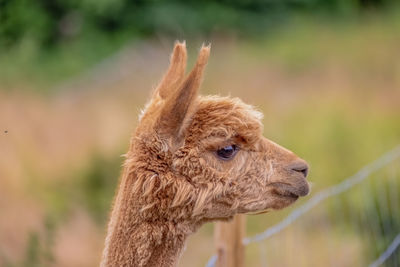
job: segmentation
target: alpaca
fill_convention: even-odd
[[[211,47],[202,45],[196,64],[186,77],[185,72],[187,56],[185,43],[176,43],[170,61],[170,66],[139,118],[139,124],[132,136],[129,150],[126,155],[122,176],[109,223],[102,259],[101,266],[176,266],[184,245],[186,238],[206,222],[232,219],[235,214],[255,213],[284,208],[309,192],[309,186],[306,180],[308,169],[307,163],[290,151],[276,144],[262,136],[262,114],[250,105],[245,104],[238,98],[211,96],[199,96],[198,92]]]

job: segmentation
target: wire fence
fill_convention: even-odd
[[[393,241],[388,247],[380,256],[377,260],[370,264],[369,267],[377,267],[383,264],[396,250],[400,244],[400,232]]]
[[[245,238],[243,241],[244,246],[254,243],[258,243],[271,237],[279,233],[293,223],[300,217],[325,200],[332,197],[347,191],[356,185],[366,180],[373,173],[393,162],[400,157],[400,145],[398,145],[374,161],[363,167],[356,173],[337,184],[327,188],[317,193],[305,203],[290,213],[285,219],[262,232],[254,236]],[[379,266],[387,260],[394,252],[400,244],[400,232],[397,236],[384,252],[379,256],[377,260],[370,264],[370,267],[375,267]],[[214,267],[217,260],[217,255],[213,255],[209,260],[206,267]]]

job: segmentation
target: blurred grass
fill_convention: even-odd
[[[101,60],[110,56],[118,50],[123,44],[127,42],[127,37],[122,34],[118,36],[98,36],[93,33],[76,42],[64,43],[57,47],[50,47],[44,50],[35,40],[28,37],[15,46],[0,54],[0,79],[1,85],[0,90],[31,90],[41,93],[50,93],[56,84],[81,74],[86,70],[101,62]],[[19,79],[24,76],[23,80]]]
[[[242,37],[244,32],[251,50],[255,55],[270,61],[288,71],[300,72],[318,65],[329,63],[338,55],[348,54],[341,62],[354,71],[362,64],[368,64],[369,58],[363,55],[368,48],[378,65],[370,66],[372,72],[382,69],[383,73],[390,74],[391,66],[384,65],[394,51],[385,49],[386,45],[397,44],[399,38],[397,34],[400,28],[399,9],[396,5],[381,9],[373,9],[347,15],[343,12],[335,13],[317,12],[312,16],[307,13],[292,13],[283,8],[275,19],[273,13],[266,15],[249,12],[245,10],[238,13],[236,9],[214,3],[210,3],[204,7],[204,17],[195,13],[195,18],[187,19],[193,15],[191,9],[179,5],[157,5],[145,11],[151,14],[151,27],[159,31],[151,38],[165,42],[172,37],[178,39],[193,38],[193,34],[204,41],[212,39],[219,35],[234,39]],[[71,79],[97,64],[117,51],[130,42],[134,44],[141,41],[140,36],[135,35],[137,28],[123,29],[105,34],[92,26],[87,27],[77,38],[67,39],[60,38],[56,46],[44,45],[38,40],[38,34],[25,34],[15,45],[8,47],[0,46],[0,90],[21,89],[50,93],[55,89],[58,83]],[[184,32],[174,33],[179,26],[176,20],[186,21]],[[210,31],[210,24],[215,35],[202,33]],[[341,4],[335,3],[335,10],[340,8]],[[369,45],[359,50],[366,41]],[[177,13],[177,17],[165,16]],[[205,21],[203,27],[198,21]]]
[[[48,205],[49,213],[53,215],[53,220],[59,222],[65,219],[74,207],[81,206],[86,209],[96,222],[103,226],[108,219],[112,199],[116,191],[119,173],[122,165],[122,157],[116,153],[112,157],[108,158],[100,153],[95,153],[89,157],[89,161],[84,167],[79,170],[72,171],[66,175],[73,177],[73,179],[68,178],[59,180],[50,181],[45,181],[31,186],[30,189],[37,197],[42,199],[45,205]]]
[[[103,57],[124,44],[124,38],[103,43],[104,47],[92,51],[91,47],[67,46],[60,52],[36,54],[34,44],[26,44],[0,59],[1,72],[0,87],[0,120],[9,133],[1,135],[0,176],[5,178],[0,181],[0,216],[8,219],[0,221],[0,266],[19,266],[29,262],[38,266],[94,266],[98,264],[110,205],[118,179],[122,160],[120,156],[127,149],[130,131],[134,128],[139,109],[144,105],[147,93],[159,77],[166,65],[170,47],[157,48],[152,41],[148,48],[134,47],[138,52],[128,60],[133,64],[111,70],[119,73],[122,69],[131,69],[130,74],[113,81],[108,73],[98,73],[95,80],[45,95],[38,93],[48,90],[56,83],[80,73]],[[400,19],[400,12],[393,10],[382,15],[372,14],[361,21],[331,22],[326,20],[298,18],[296,22],[271,35],[245,40],[220,39],[213,42],[213,51],[203,90],[207,93],[231,94],[257,106],[264,112],[265,136],[294,151],[310,163],[313,192],[339,182],[399,143],[400,139]],[[247,250],[249,266],[259,266],[260,250],[265,251],[268,264],[272,266],[318,266],[336,262],[335,266],[362,266],[388,244],[392,233],[381,229],[399,229],[399,215],[396,198],[390,201],[382,199],[383,193],[398,186],[398,169],[392,165],[393,173],[379,172],[369,184],[320,206],[289,229],[265,243],[265,248],[250,246]],[[203,266],[212,252],[212,226],[207,225],[191,238],[179,266]],[[249,216],[247,233],[252,236],[282,219],[291,209],[258,216]],[[386,202],[391,211],[386,213],[381,204]],[[163,58],[150,57],[151,54],[163,54]],[[366,221],[372,223],[371,227],[362,228]],[[287,257],[286,250],[297,257]],[[338,260],[331,252],[344,257]],[[387,184],[379,182],[389,176]],[[29,90],[15,90],[23,87]]]

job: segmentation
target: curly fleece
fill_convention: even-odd
[[[186,48],[184,43],[177,43],[172,54],[170,67],[140,116],[138,126],[132,136],[130,147],[127,153],[119,188],[115,199],[109,224],[101,266],[176,266],[186,238],[206,222],[220,220],[229,220],[236,214],[263,211],[282,208],[294,202],[298,198],[292,195],[299,195],[308,191],[308,184],[305,179],[287,168],[288,164],[300,160],[296,155],[262,136],[262,114],[250,105],[245,104],[238,98],[212,96],[200,97],[198,92],[210,50],[210,46],[203,46],[193,70],[185,77],[186,59]],[[232,159],[224,160],[218,157],[216,150],[233,144],[240,149]]]

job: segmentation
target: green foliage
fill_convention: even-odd
[[[29,235],[28,242],[26,252],[25,260],[23,264],[23,266],[30,266],[34,267],[39,266],[39,238],[37,233],[32,233]]]
[[[27,37],[32,38],[45,47],[71,40],[81,38],[90,32],[95,32],[107,35],[111,35],[128,31],[133,35],[147,36],[161,33],[174,35],[202,33],[206,33],[217,29],[242,33],[253,32],[254,28],[263,29],[268,23],[279,24],[293,13],[320,12],[339,14],[351,12],[353,14],[362,9],[370,6],[383,7],[396,2],[392,0],[301,0],[268,1],[254,0],[241,0],[227,1],[221,0],[195,1],[173,0],[175,1],[110,0],[102,0],[98,1],[90,0],[79,1],[75,0],[0,0],[0,45],[7,46],[14,45]]]
[[[29,234],[25,251],[25,255],[20,263],[15,263],[7,262],[6,266],[13,267],[13,266],[28,267],[38,267],[53,266],[54,262],[54,258],[53,254],[52,249],[54,245],[54,240],[55,224],[50,218],[46,218],[44,225],[44,229],[43,233],[41,233],[34,231]]]
[[[21,82],[19,77],[24,76],[23,81],[34,81],[42,90],[47,89],[46,84],[50,85],[78,74],[118,49],[128,40],[158,36],[169,36],[175,39],[186,39],[202,35],[202,40],[214,33],[226,33],[249,37],[272,32],[293,19],[293,17],[300,14],[313,16],[326,15],[337,18],[348,17],[356,17],[366,9],[381,9],[392,6],[396,0],[283,0],[279,1],[241,0],[228,1],[224,0],[190,1],[181,0],[165,1],[152,0],[148,1],[108,0],[0,0],[0,74],[0,81],[9,89],[17,81]]]
[[[99,153],[93,153],[92,157],[84,168],[76,172],[72,171],[68,175],[70,179],[48,184],[36,183],[35,185],[30,183],[30,188],[45,205],[47,215],[43,222],[43,230],[38,229],[31,231],[27,237],[25,248],[25,254],[16,262],[9,260],[0,250],[0,265],[7,267],[39,267],[54,266],[55,260],[53,252],[56,231],[64,225],[70,215],[72,210],[78,206],[83,209],[87,210],[89,215],[103,228],[108,218],[112,200],[118,180],[122,158],[115,155],[109,158]]]
[[[49,218],[45,221],[46,229],[53,230],[58,224],[66,221],[73,210],[77,207],[88,210],[88,212],[99,225],[104,225],[108,218],[112,200],[116,189],[122,162],[122,158],[114,154],[107,157],[101,153],[93,152],[92,156],[88,159],[88,162],[77,170],[72,170],[65,175],[61,173],[59,179],[52,182],[37,182],[34,184],[29,184],[29,190],[38,198],[42,201],[45,206]]]
[[[357,186],[349,192],[340,196],[336,197],[335,201],[332,201],[328,211],[330,221],[337,226],[340,225],[346,232],[352,232],[357,234],[363,241],[364,246],[363,257],[367,263],[377,259],[387,248],[398,233],[398,229],[400,229],[400,215],[398,212],[400,201],[400,184],[398,181],[400,174],[397,167],[398,161],[368,178],[368,180]],[[396,266],[400,256],[395,254],[391,258],[387,260],[385,266]]]
[[[115,192],[121,166],[122,158],[117,156],[113,157],[111,160],[100,155],[96,154],[92,159],[87,169],[82,174],[80,179],[78,179],[78,184],[75,188],[79,190],[80,194],[79,198],[82,199],[82,203],[85,205],[89,212],[99,224],[104,224],[108,218],[112,199]]]

